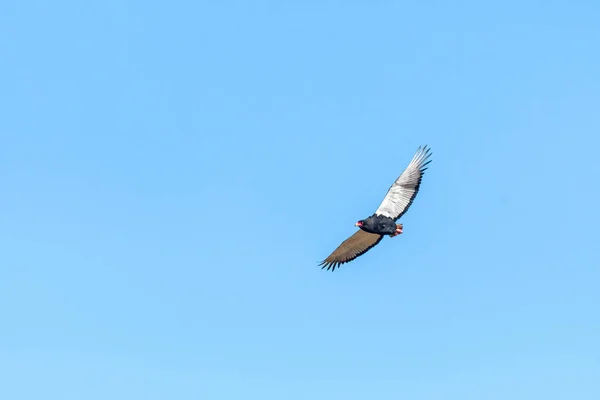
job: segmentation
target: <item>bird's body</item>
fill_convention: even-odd
[[[382,235],[394,235],[397,229],[397,225],[394,219],[384,215],[373,214],[369,217],[359,222],[360,223],[359,227],[363,230],[370,233]]]
[[[385,197],[373,215],[356,223],[360,229],[339,245],[337,249],[320,264],[324,268],[335,270],[340,265],[351,261],[365,253],[380,242],[386,234],[394,238],[403,232],[403,225],[396,223],[406,212],[411,205],[419,190],[423,174],[427,165],[432,161],[427,161],[431,154],[429,148],[425,146],[418,149],[410,163],[389,189]]]

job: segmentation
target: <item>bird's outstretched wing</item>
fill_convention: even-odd
[[[424,172],[427,168],[426,167],[432,160],[427,161],[432,154],[430,149],[426,146],[422,147],[420,146],[416,152],[411,162],[390,188],[375,213],[378,215],[383,215],[391,218],[397,220],[404,215],[412,203],[418,192]]]
[[[379,243],[382,239],[383,235],[369,233],[359,229],[359,230],[339,245],[337,249],[323,261],[319,264],[324,268],[335,270],[335,268],[360,256]]]

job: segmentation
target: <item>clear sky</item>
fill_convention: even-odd
[[[0,398],[15,400],[296,399],[595,400],[600,399],[600,212],[598,147],[600,143],[600,3],[594,1],[410,2],[374,1],[51,1],[7,0],[0,5],[0,265]],[[430,145],[434,153],[419,194],[404,219],[404,235],[389,240],[333,273],[319,269],[318,263],[355,230],[354,222],[371,214],[421,143]]]

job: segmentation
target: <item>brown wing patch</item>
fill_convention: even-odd
[[[319,264],[323,268],[334,270],[342,264],[346,263],[353,260],[363,254],[376,245],[382,240],[383,235],[369,233],[359,229],[357,232],[340,244],[334,252]]]

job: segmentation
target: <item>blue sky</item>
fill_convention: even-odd
[[[599,3],[590,1],[418,2],[270,2],[8,1],[0,5],[0,162],[0,265],[0,397],[8,399],[411,399],[600,399],[600,314],[598,233],[600,98]],[[421,143],[432,146],[434,157],[415,202],[404,218],[404,235],[384,241],[372,251],[331,274],[316,265],[355,229],[354,222],[371,214]]]

